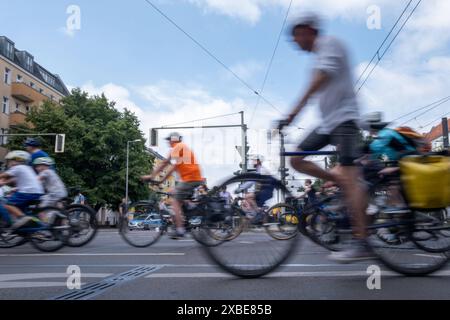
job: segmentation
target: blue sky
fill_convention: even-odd
[[[59,74],[69,87],[81,87],[93,94],[104,92],[108,97],[117,101],[119,109],[126,107],[136,112],[142,122],[142,129],[146,132],[151,127],[245,110],[248,123],[257,99],[251,92],[162,17],[143,0],[121,1],[93,0],[43,0],[38,2],[29,0],[0,0],[0,34],[12,39],[18,48],[26,50],[33,54],[38,62],[53,72]],[[384,111],[389,120],[408,111],[444,97],[450,92],[450,60],[448,56],[450,49],[449,0],[424,0],[358,97],[364,111]],[[290,0],[152,0],[156,5],[256,89],[260,86]],[[408,1],[368,0],[333,1],[329,0],[294,0],[290,19],[302,11],[314,9],[324,17],[326,33],[340,37],[348,46],[356,76],[370,59]],[[310,57],[296,49],[284,32],[279,46],[265,90],[263,95],[285,113],[290,109],[309,79]],[[251,124],[252,129],[269,128],[272,121],[282,116],[262,101]],[[68,16],[66,10],[69,5],[78,5],[81,10],[81,29],[70,35],[63,30]],[[428,131],[431,126],[420,128],[448,110],[447,104],[408,124],[422,131]],[[382,29],[370,30],[366,27],[368,5],[380,6]],[[298,125],[310,129],[321,120],[312,105],[299,119]],[[239,117],[231,117],[203,124],[238,123]],[[203,139],[210,139],[221,132],[201,133]],[[291,140],[295,141],[306,132],[294,132]],[[239,141],[239,132],[232,131],[233,140]],[[202,141],[199,146],[216,144],[212,141]],[[230,144],[223,153],[232,153],[234,148]],[[257,150],[255,137],[251,135],[250,142]],[[208,172],[219,170],[212,165]]]

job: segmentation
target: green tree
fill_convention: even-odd
[[[74,89],[71,95],[63,99],[59,105],[48,101],[44,103],[42,107],[33,109],[28,115],[26,119],[30,126],[23,126],[12,129],[10,133],[30,133],[30,137],[35,133],[66,133],[65,153],[59,154],[54,154],[54,137],[42,137],[43,149],[55,158],[57,170],[67,186],[79,187],[87,197],[90,204],[98,208],[105,204],[111,204],[116,208],[125,194],[126,160],[126,142],[139,139],[143,142],[130,144],[129,171],[129,198],[135,200],[148,199],[151,191],[143,184],[139,182],[139,177],[149,172],[153,165],[153,157],[146,151],[144,134],[139,129],[140,122],[134,114],[127,110],[120,112],[115,107],[115,103],[108,101],[105,95],[90,97],[79,89]],[[14,137],[9,143],[8,149],[22,149],[23,138]]]

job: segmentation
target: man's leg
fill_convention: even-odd
[[[320,167],[316,164],[310,161],[305,160],[305,157],[291,157],[291,166],[296,170],[301,173],[314,177],[322,179],[326,181],[334,180],[334,176]],[[327,135],[318,134],[315,130],[301,143],[297,150],[298,152],[307,151],[316,151],[320,150],[326,146],[330,143],[330,137]]]
[[[175,221],[175,226],[178,228],[183,228],[184,224],[184,219],[182,209],[182,201],[175,199],[174,200],[172,204],[172,208],[175,214],[174,223]]]
[[[367,219],[366,210],[368,202],[366,189],[358,182],[361,175],[360,169],[358,167],[350,166],[342,166],[341,171],[342,175],[337,179],[339,184],[343,189],[346,199],[347,205],[350,210],[353,223],[353,231],[356,239],[367,239]]]

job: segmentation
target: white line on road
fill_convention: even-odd
[[[282,277],[366,277],[368,276],[367,272],[357,271],[332,271],[328,272],[277,272],[270,274],[265,277],[273,277],[277,278]],[[145,278],[231,278],[235,276],[224,273],[158,273],[149,275]],[[397,273],[389,271],[382,271],[381,276],[402,276]],[[450,276],[450,271],[442,271],[431,275],[431,277],[436,276]]]
[[[184,256],[186,253],[58,253],[44,254],[38,253],[40,254],[0,254],[0,257],[34,257],[55,256]]]
[[[69,276],[65,273],[24,273],[20,274],[4,274],[0,275],[0,280],[1,282],[5,281],[20,280],[41,279],[54,278],[66,278]],[[110,273],[82,273],[81,276],[83,278],[103,278],[113,275]]]

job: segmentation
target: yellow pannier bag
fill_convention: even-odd
[[[450,205],[450,158],[442,156],[409,156],[404,158],[400,161],[401,179],[410,208],[423,209],[430,209],[445,208]]]

